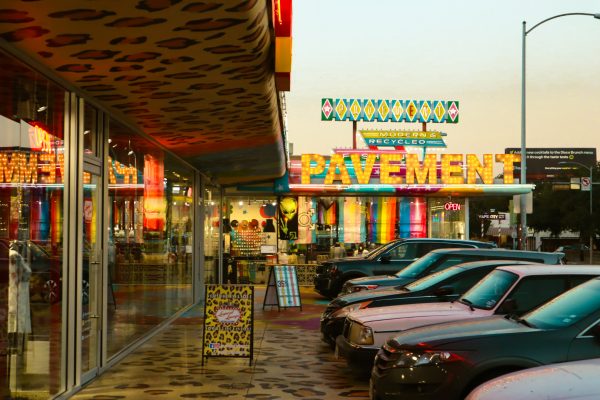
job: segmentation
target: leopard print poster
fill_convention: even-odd
[[[206,357],[239,357],[252,359],[253,343],[254,287],[247,285],[206,285],[202,357],[203,364]]]

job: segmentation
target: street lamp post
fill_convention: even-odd
[[[576,161],[566,161],[564,162],[559,162],[560,165],[576,165],[585,168],[589,170],[590,187],[589,192],[589,211],[590,221],[592,221],[593,209],[592,203],[593,195],[593,166],[588,166],[584,164],[580,163]],[[592,224],[592,229],[590,234],[589,243],[589,263],[592,264],[593,262],[593,238],[595,235],[594,230]]]
[[[526,36],[536,28],[544,23],[557,18],[568,16],[590,16],[600,20],[600,13],[583,13],[575,12],[556,15],[546,19],[536,24],[528,30],[526,27],[526,21],[523,21],[522,34],[522,83],[521,87],[522,93],[521,116],[521,166],[520,183],[525,185],[526,181]],[[526,250],[527,228],[526,195],[524,194],[520,196],[520,209],[521,231],[522,238],[521,241],[521,248]]]

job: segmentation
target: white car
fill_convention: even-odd
[[[504,400],[508,399],[531,400],[562,400],[566,399],[589,400],[595,400],[600,399],[600,384],[597,379],[600,369],[600,359],[591,359],[548,365],[524,370],[504,375],[484,383],[476,388],[467,396],[466,400]]]
[[[373,308],[368,308],[352,312],[346,318],[343,333],[336,338],[336,354],[346,359],[349,365],[365,372],[372,367],[375,355],[388,338],[408,329],[432,324],[506,314],[522,315],[571,288],[600,275],[600,266],[590,266],[529,264],[531,265],[515,265],[499,267],[486,276],[455,302],[412,304]]]

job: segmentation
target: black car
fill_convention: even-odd
[[[53,257],[40,245],[30,240],[21,240],[19,241],[14,241],[18,252],[28,264],[31,270],[31,276],[29,276],[31,297],[38,295],[43,301],[50,303],[54,303],[60,300],[61,292],[61,283],[60,272],[61,262],[60,257]],[[10,241],[7,239],[0,239],[0,275],[6,277],[5,282],[0,281],[0,283],[8,284],[9,258]]]
[[[342,334],[345,318],[351,312],[361,309],[406,304],[452,301],[457,299],[492,270],[499,266],[508,265],[531,264],[530,262],[509,260],[487,260],[460,264],[422,278],[406,286],[390,287],[366,291],[361,291],[338,297],[329,304],[320,319],[320,327],[323,341],[333,346],[338,335]]]
[[[566,292],[519,318],[508,316],[495,316],[466,321],[443,323],[408,330],[388,340],[378,353],[372,371],[370,387],[372,399],[417,399],[422,400],[445,399],[450,400],[464,398],[473,388],[486,381],[506,373],[547,364],[600,357],[600,278],[594,278]]]
[[[412,262],[435,249],[444,248],[491,248],[496,247],[495,243],[449,239],[416,238],[412,239],[400,239],[389,243],[363,257],[356,257],[330,260],[317,267],[317,274],[314,279],[315,290],[326,297],[332,298],[336,297],[347,280],[363,277],[370,277],[383,274],[390,274],[398,272]]]
[[[364,290],[370,290],[384,286],[400,286],[408,284],[420,278],[458,264],[472,261],[502,259],[520,260],[545,264],[561,264],[565,253],[557,252],[544,252],[496,249],[440,249],[432,251],[404,268],[395,274],[353,279],[345,283],[341,293],[346,294]]]

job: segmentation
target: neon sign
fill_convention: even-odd
[[[444,205],[444,209],[447,211],[460,211],[461,209],[461,203],[447,202]]]
[[[29,139],[31,150],[38,151],[46,153],[52,153],[52,151],[54,140],[54,136],[49,133],[39,125],[33,125],[27,124],[28,126]]]
[[[16,151],[11,154],[5,153],[0,153],[0,183],[16,183],[35,184],[37,183],[50,184],[62,183],[62,179],[57,178],[57,166],[61,178],[64,176],[64,154],[59,154],[45,153],[39,154],[33,153],[29,154]]]
[[[313,177],[323,178],[324,185],[332,185],[338,183],[345,185],[357,184],[362,185],[367,185],[375,178],[379,178],[379,183],[395,185],[404,184],[436,185],[439,183],[447,185],[476,184],[478,175],[483,184],[490,185],[494,183],[493,160],[503,165],[503,184],[514,184],[513,176],[514,164],[520,162],[520,154],[496,154],[494,159],[493,154],[484,154],[482,163],[475,154],[444,154],[440,155],[428,154],[420,161],[417,154],[384,153],[370,153],[363,157],[355,153],[347,155],[339,154],[333,154],[328,160],[323,156],[316,154],[303,154],[301,158],[301,184],[312,184]],[[438,164],[441,172],[438,178]]]

